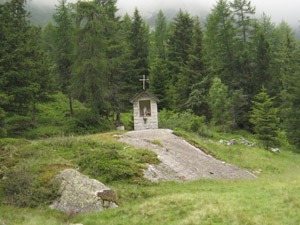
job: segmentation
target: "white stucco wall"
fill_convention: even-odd
[[[145,95],[143,96],[142,96],[134,102],[133,101],[134,120],[134,130],[157,129],[158,129],[158,117],[157,106],[157,102],[150,98],[146,95]],[[139,101],[143,101],[141,100],[150,100],[151,108],[151,116],[140,116],[140,114]],[[146,118],[146,123],[144,119],[144,118]]]

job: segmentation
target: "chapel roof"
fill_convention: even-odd
[[[130,99],[129,101],[132,103],[134,102],[144,94],[148,95],[149,97],[150,98],[158,102],[159,102],[159,99],[151,93],[150,92],[146,90],[143,90],[141,91],[135,95],[131,98]]]

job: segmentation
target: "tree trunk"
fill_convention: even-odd
[[[121,116],[119,111],[117,111],[116,116],[116,122],[117,120],[120,124],[121,122]]]
[[[74,113],[73,108],[72,102],[72,98],[70,94],[69,95],[69,99],[70,113],[70,117],[72,117]]]

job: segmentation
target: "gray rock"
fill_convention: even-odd
[[[116,130],[124,131],[125,129],[125,127],[124,126],[120,126],[116,128],[118,129]]]
[[[225,141],[227,142],[227,145],[235,145],[239,143],[234,139],[233,139],[229,141]]]
[[[254,146],[254,143],[250,142],[244,138],[242,137],[239,139],[241,140],[241,144],[246,145],[252,147]]]
[[[271,148],[271,151],[275,153],[280,153],[282,151],[278,148]]]
[[[61,182],[59,191],[61,196],[49,207],[55,209],[61,210],[66,212],[75,214],[87,212],[98,211],[102,211],[106,209],[114,208],[118,207],[116,203],[112,200],[102,199],[98,194],[110,189],[103,184],[97,180],[91,179],[87,176],[83,175],[77,171],[73,169],[66,169],[59,174],[56,179]]]

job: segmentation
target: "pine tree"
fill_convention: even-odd
[[[151,63],[150,72],[150,83],[150,89],[149,87],[150,92],[154,94],[160,101],[158,105],[160,109],[165,108],[169,108],[169,104],[168,103],[169,101],[167,97],[167,89],[169,73],[167,65],[164,59],[158,57]]]
[[[128,38],[130,59],[130,68],[131,66],[128,76],[126,80],[129,85],[129,95],[133,96],[136,93],[141,90],[141,86],[139,80],[143,75],[148,75],[149,73],[148,53],[149,51],[149,29],[140,15],[138,9],[135,9],[130,28],[129,39]]]
[[[258,139],[263,141],[263,143],[266,149],[268,149],[275,144],[276,138],[278,134],[278,125],[280,120],[278,116],[277,115],[277,109],[273,107],[273,100],[274,98],[269,97],[269,96],[266,92],[265,88],[263,87],[260,93],[255,96],[256,101],[252,101],[253,105],[252,110],[250,121],[253,125],[253,129]]]
[[[237,59],[235,66],[237,70],[238,78],[236,79],[237,83],[237,88],[235,89],[243,88],[244,92],[249,95],[253,95],[254,84],[253,83],[253,72],[251,66],[252,62],[252,58],[250,42],[251,32],[253,29],[253,21],[252,17],[255,13],[255,7],[251,7],[251,2],[246,0],[234,0],[234,2],[230,4],[233,11],[233,14],[235,18],[236,39],[236,51]]]
[[[162,10],[160,10],[157,16],[155,23],[154,39],[155,55],[161,59],[166,60],[167,42],[167,25],[166,18]]]
[[[104,30],[107,19],[104,14],[101,6],[92,1],[90,2],[78,2],[76,6],[75,51],[75,60],[73,68],[72,89],[76,97],[83,102],[86,102],[91,108],[95,116],[99,115],[106,115],[109,107],[109,102],[106,100],[109,94],[108,91],[108,83],[109,69],[106,55],[107,49],[107,42]]]
[[[123,35],[120,19],[116,14],[117,10],[115,0],[102,0],[101,4],[107,17],[107,20],[105,24],[104,32],[107,42],[107,46],[106,57],[108,61],[108,86],[109,84],[108,93],[109,93],[107,101],[111,103],[108,111],[114,113],[116,116],[116,121],[121,124],[121,111],[124,110],[126,105],[127,105],[128,99],[125,92],[123,87],[124,85],[123,79],[126,74],[127,65],[126,60],[126,44],[125,46],[126,39]]]
[[[47,62],[41,50],[41,33],[39,29],[30,25],[27,20],[28,15],[25,9],[25,5],[24,0],[13,0],[0,5],[0,75],[0,89],[3,94],[9,97],[9,101],[3,107],[6,112],[14,112],[22,115],[26,115],[33,110],[34,115],[35,113],[35,105],[37,102],[45,100],[45,96],[47,95],[50,80]]]
[[[205,26],[206,26],[206,36],[205,40],[206,52],[206,56],[208,63],[208,72],[213,76],[217,75],[219,77],[223,80],[223,82],[231,88],[236,88],[236,74],[235,63],[236,61],[234,52],[235,46],[235,38],[236,30],[234,27],[234,20],[232,12],[230,9],[229,3],[225,0],[219,0],[216,5],[212,10],[211,14],[208,15]]]
[[[149,80],[150,88],[149,88],[152,93],[160,99],[159,106],[159,108],[169,108],[168,101],[166,96],[168,84],[169,75],[169,71],[167,65],[166,51],[167,45],[166,47],[167,37],[167,25],[166,18],[162,11],[160,10],[157,16],[155,23],[155,30],[153,34],[153,58],[150,67],[150,73]]]
[[[59,0],[59,4],[56,8],[56,11],[53,17],[56,23],[55,28],[55,55],[57,70],[59,74],[59,78],[61,90],[64,94],[68,95],[70,112],[70,118],[73,114],[71,90],[70,88],[72,75],[71,68],[73,64],[73,42],[72,38],[74,27],[73,29],[73,24],[71,19],[70,10],[67,4],[66,0]]]
[[[183,68],[187,62],[191,45],[192,45],[193,31],[193,20],[188,13],[184,13],[181,9],[174,19],[173,23],[171,23],[170,32],[168,40],[168,61],[170,73],[172,75],[171,80],[171,85],[175,86],[181,73]]]
[[[204,65],[203,52],[203,36],[199,21],[197,18],[195,21],[193,33],[192,42],[189,52],[188,60],[184,66],[183,70],[176,84],[176,88],[175,103],[177,109],[182,110],[187,109],[187,102],[189,97],[192,90],[192,87],[195,83],[202,82],[205,77]]]

